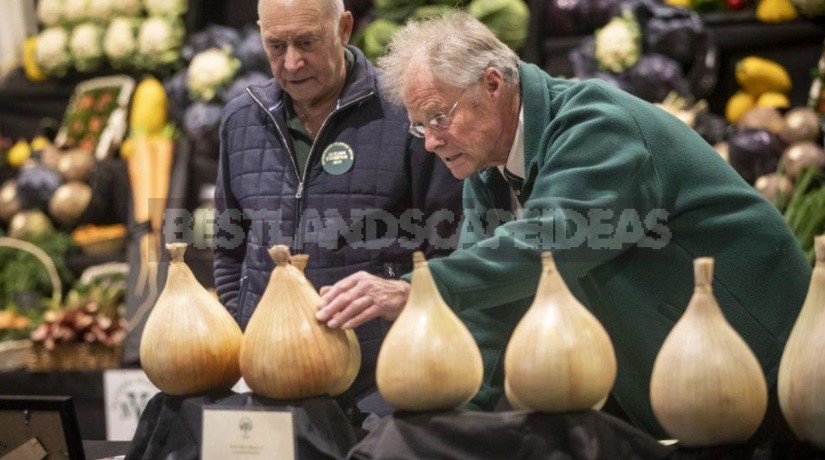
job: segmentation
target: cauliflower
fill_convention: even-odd
[[[222,86],[230,82],[240,66],[240,62],[236,58],[232,57],[228,51],[217,48],[212,48],[195,55],[188,68],[187,87],[193,100],[210,101],[215,98]]]
[[[142,9],[141,4],[141,0],[112,0],[112,13],[116,15],[129,16],[137,16],[141,13]]]
[[[64,20],[70,23],[79,23],[85,21],[88,16],[88,0],[63,0],[63,7],[62,16]]]
[[[46,74],[53,76],[63,76],[70,63],[70,56],[67,49],[68,37],[66,30],[61,27],[53,27],[45,30],[38,36],[35,54],[37,63]]]
[[[103,41],[103,51],[114,67],[118,67],[129,62],[136,50],[136,36],[140,21],[136,18],[117,17],[113,19],[105,33]]]
[[[171,16],[178,16],[184,14],[188,8],[188,0],[144,0],[144,6],[150,15]]]
[[[622,16],[614,17],[603,27],[595,32],[595,57],[601,69],[619,73],[636,63],[640,59],[641,49],[641,36],[638,23],[632,13],[625,11]]]
[[[37,15],[40,21],[46,26],[55,26],[61,19],[62,13],[61,4],[61,0],[39,0],[37,7]]]
[[[103,32],[99,26],[91,22],[87,22],[76,26],[72,32],[69,44],[69,49],[74,59],[75,68],[79,71],[84,72],[88,72],[96,69],[99,65],[102,58],[102,52],[101,43]]]
[[[107,22],[114,12],[116,0],[88,0],[88,14],[89,18],[101,22]]]
[[[154,16],[145,20],[141,26],[138,36],[138,59],[141,66],[148,69],[153,69],[175,63],[179,58],[179,51],[182,44],[184,33],[184,28],[180,20]]]

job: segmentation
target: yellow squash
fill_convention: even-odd
[[[769,91],[781,93],[786,93],[791,89],[792,85],[790,77],[786,69],[779,64],[773,61],[755,56],[749,56],[742,59],[736,64],[735,71],[735,77],[737,81],[746,92],[755,97],[759,97],[764,93]]]
[[[130,129],[133,135],[156,135],[161,133],[167,123],[167,96],[163,85],[156,79],[152,77],[147,77],[138,85],[135,91],[132,102],[132,107],[130,113]]]

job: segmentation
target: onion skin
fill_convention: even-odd
[[[751,438],[763,419],[767,408],[767,386],[761,366],[752,351],[726,320],[712,292],[713,258],[699,258],[694,261],[695,289],[685,312],[667,337],[656,358],[652,372],[650,392],[652,408],[657,418],[666,431],[683,445],[695,447],[741,443]]]
[[[825,235],[815,238],[816,264],[814,268],[808,293],[799,316],[791,332],[780,363],[777,387],[778,397],[781,409],[792,430],[800,440],[810,442],[821,449],[825,449],[825,359],[823,353],[825,349]]]
[[[521,406],[544,412],[564,412],[590,409],[605,400],[615,382],[617,367],[614,350],[608,334],[598,321],[571,293],[560,276],[550,252],[542,253],[543,269],[533,304],[516,327],[508,344],[505,356],[505,372],[508,385],[507,398],[515,408]]]
[[[240,352],[240,364],[241,372],[247,384],[256,394],[276,399],[296,399],[329,394],[333,396],[342,393],[353,383],[360,367],[360,346],[353,332],[329,328],[314,317],[321,298],[296,264],[302,264],[300,257],[290,256],[288,247],[277,244],[268,250],[276,265],[272,272],[269,282],[246,328]]]
[[[483,371],[482,357],[474,338],[466,327],[445,303],[441,297],[422,253],[417,251],[414,255],[414,265],[408,301],[386,336],[379,352],[376,368],[376,380],[379,391],[386,401],[398,409],[412,411],[446,410],[457,408],[467,403],[478,391],[482,383]]]
[[[168,395],[192,395],[214,390],[231,388],[240,378],[239,355],[242,333],[238,325],[217,299],[198,283],[190,269],[183,261],[186,243],[173,243],[166,245],[172,255],[166,283],[146,323],[140,345],[141,364],[151,382]]]

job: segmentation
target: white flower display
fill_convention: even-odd
[[[114,12],[117,0],[88,0],[88,14],[89,18],[101,22],[107,22]]]
[[[208,102],[215,98],[220,88],[231,81],[240,66],[240,62],[224,49],[211,48],[194,56],[188,67],[187,87],[193,99]]]
[[[63,0],[62,17],[66,22],[73,23],[77,23],[85,21],[88,17],[88,0]]]
[[[103,41],[103,49],[106,56],[116,67],[124,61],[128,61],[134,53],[136,49],[136,36],[139,20],[135,18],[117,17],[110,24],[105,33]]]
[[[623,15],[612,18],[607,24],[595,32],[595,57],[601,68],[616,73],[620,73],[638,61],[641,53],[640,33],[639,26],[632,14],[626,11]]]
[[[54,76],[63,76],[70,63],[70,57],[67,47],[69,38],[66,30],[61,27],[53,27],[45,30],[38,36],[36,50],[35,54],[37,63],[45,73]]]
[[[99,65],[102,58],[102,40],[103,30],[97,25],[91,22],[87,22],[76,26],[72,32],[69,44],[69,49],[74,60],[75,68],[82,72],[87,72],[96,69]]]
[[[144,0],[143,4],[145,8],[150,15],[171,16],[176,16],[184,14],[188,8],[188,0]]]
[[[140,14],[142,9],[141,0],[112,0],[112,12],[114,15],[129,16],[136,16]]]
[[[184,33],[183,25],[179,20],[153,16],[145,20],[141,26],[138,35],[138,47],[139,59],[143,68],[152,69],[173,63],[179,59],[179,49],[182,45]]]
[[[37,15],[40,22],[46,26],[53,26],[59,23],[62,15],[61,0],[39,0],[37,7]]]

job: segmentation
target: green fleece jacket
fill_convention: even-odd
[[[508,221],[509,193],[506,183],[496,168],[478,172],[465,181],[464,202],[465,213],[459,249],[448,257],[428,262],[444,299],[466,322],[481,346],[488,374],[480,400],[490,400],[500,384],[503,355],[509,334],[534,296],[540,273],[540,251],[552,248],[559,271],[573,293],[603,324],[614,343],[619,373],[612,393],[636,425],[656,435],[665,435],[653,414],[649,399],[649,383],[654,360],[664,340],[685,309],[693,291],[693,259],[706,256],[716,258],[713,289],[726,318],[756,354],[771,386],[775,383],[782,350],[806,294],[812,270],[779,212],[759,195],[693,130],[661,109],[596,80],[577,82],[553,78],[534,65],[519,63],[525,128],[525,182],[520,193],[525,215]]]

